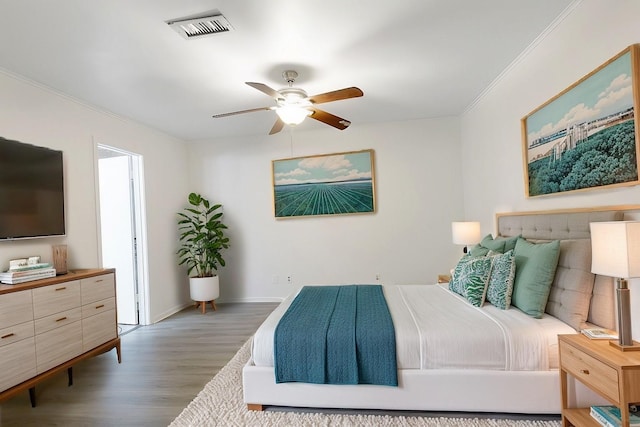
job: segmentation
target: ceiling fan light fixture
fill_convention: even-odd
[[[305,118],[311,114],[311,111],[301,107],[295,106],[284,105],[275,110],[279,117],[285,124],[292,125],[297,125],[303,122]]]

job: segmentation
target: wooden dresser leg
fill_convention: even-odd
[[[68,379],[68,386],[72,386],[73,384],[73,372],[72,367],[70,367],[67,369]]]
[[[211,305],[214,311],[218,310],[217,309],[215,304],[215,300],[212,300],[211,303]]]
[[[35,386],[30,388],[29,387],[29,392],[30,402],[32,407],[36,407],[36,399],[35,390]]]
[[[118,341],[116,345],[117,358],[119,365],[121,362],[121,344],[119,340]]]
[[[200,301],[201,309],[202,314],[205,314],[206,312],[206,301],[202,301],[201,303]]]
[[[261,404],[247,404],[247,408],[248,410],[257,411],[263,411],[264,409],[263,405]]]

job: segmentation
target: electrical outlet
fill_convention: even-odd
[[[288,275],[287,276],[287,284],[291,285],[292,283],[292,275],[290,274]]]
[[[378,272],[375,276],[375,281],[377,282],[381,281],[380,280],[381,275]]]

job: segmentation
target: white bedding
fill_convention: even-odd
[[[554,317],[545,314],[542,319],[534,319],[515,308],[501,310],[487,303],[481,308],[474,307],[463,298],[441,285],[386,285],[384,291],[393,320],[396,333],[397,359],[399,369],[475,369],[531,371],[557,368],[557,335],[575,333],[574,329]],[[288,308],[295,295],[291,295],[269,316],[255,334],[252,347],[252,361],[255,366],[273,367],[273,334],[280,318]]]

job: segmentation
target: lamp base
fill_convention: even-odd
[[[631,341],[634,343],[630,345],[621,345],[618,340],[612,340],[608,342],[610,345],[618,350],[623,352],[630,351],[640,351],[640,343],[636,341]]]

